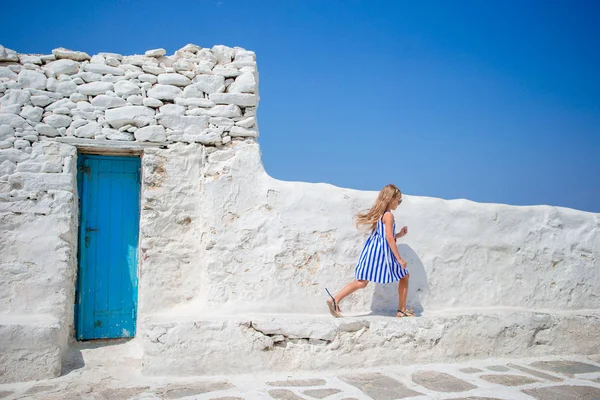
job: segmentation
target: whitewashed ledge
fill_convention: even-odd
[[[168,371],[169,375],[188,376],[210,374],[244,373],[248,371],[280,371],[319,370],[346,367],[351,364],[360,367],[379,367],[384,365],[447,362],[492,356],[505,357],[577,354],[596,354],[600,352],[600,312],[596,310],[529,310],[510,308],[455,310],[429,312],[418,318],[397,318],[382,316],[357,316],[338,319],[322,315],[263,314],[195,317],[178,315],[149,316],[143,321],[140,338],[143,349],[143,372],[150,375],[161,375]]]

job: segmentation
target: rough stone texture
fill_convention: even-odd
[[[489,382],[506,386],[519,386],[532,383],[539,382],[538,380],[524,376],[518,375],[503,374],[501,375],[482,375],[478,377]]]
[[[420,395],[420,393],[407,388],[401,383],[394,379],[384,375],[370,373],[372,374],[366,374],[340,377],[340,379],[349,384],[357,387],[367,395],[374,399],[383,400],[391,400]]]
[[[530,324],[534,313],[507,313],[492,315],[475,313],[456,315],[449,318],[444,315],[397,320],[381,317],[346,318],[342,320],[326,318],[283,316],[246,318],[233,316],[227,318],[187,317],[185,323],[177,317],[154,316],[142,321],[142,338],[144,350],[144,371],[150,374],[158,374],[166,368],[171,374],[186,375],[209,374],[215,373],[215,365],[221,365],[224,373],[242,373],[247,370],[280,370],[342,368],[357,357],[361,357],[361,365],[368,367],[394,364],[400,358],[406,363],[451,361],[457,358],[487,357],[491,347],[497,355],[520,356],[547,353],[549,348],[527,345],[540,328]],[[566,339],[570,328],[576,324],[583,324],[579,333],[569,333],[569,340],[557,340],[551,344],[551,352],[569,354],[587,351],[598,352],[597,345],[591,349],[589,343],[598,343],[598,336],[589,339],[600,323],[600,316],[595,316],[592,323],[586,316],[554,318],[548,336]],[[183,277],[193,274],[188,264],[170,262],[178,267],[169,270],[173,285],[181,285],[184,297],[188,291],[194,292],[193,285]],[[144,297],[144,307],[162,307],[163,302],[176,300],[180,294],[169,291],[160,296]],[[510,335],[484,334],[501,329],[515,333]],[[147,273],[142,279],[153,285],[154,278]],[[174,259],[154,251],[160,259]],[[211,348],[225,349],[211,356]],[[190,221],[198,222],[191,216]],[[185,218],[182,214],[177,220]]]
[[[448,374],[435,371],[418,371],[412,375],[413,382],[430,390],[441,392],[458,392],[467,391],[476,388],[476,386]]]
[[[587,386],[578,386],[572,385],[568,386],[556,386],[523,390],[523,392],[537,399],[544,400],[593,400],[600,399],[600,388]]]
[[[590,364],[572,361],[549,361],[545,362],[538,362],[531,365],[533,367],[552,371],[557,372],[563,374],[567,376],[574,376],[575,374],[579,374],[596,372],[600,371],[600,367]]]

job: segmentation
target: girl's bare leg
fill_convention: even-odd
[[[398,310],[405,312],[410,315],[414,315],[411,310],[407,312],[406,307],[407,302],[408,286],[410,274],[408,274],[399,281],[398,290],[398,296],[399,300],[398,305]]]
[[[369,281],[363,280],[356,280],[346,285],[338,294],[334,296],[335,299],[338,304],[346,297],[354,292],[359,289],[365,288],[367,286],[368,282]]]

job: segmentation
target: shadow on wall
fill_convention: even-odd
[[[413,309],[418,316],[423,312],[422,300],[429,290],[428,281],[425,269],[419,257],[410,246],[401,243],[398,247],[400,254],[406,261],[410,276],[407,304],[408,309]],[[379,315],[396,315],[398,303],[398,282],[387,284],[376,284],[371,305],[372,314]]]

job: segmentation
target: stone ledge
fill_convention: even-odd
[[[57,377],[61,374],[62,357],[66,349],[67,341],[67,334],[58,320],[44,316],[33,316],[28,318],[22,317],[1,316],[0,321],[0,347],[2,351],[0,355],[0,383],[45,379]]]
[[[437,315],[400,319],[376,316],[350,317],[339,319],[321,316],[299,315],[269,315],[192,318],[177,322],[169,318],[156,316],[144,319],[140,325],[140,338],[144,350],[143,363],[144,373],[154,375],[166,374],[181,375],[240,373],[251,371],[315,370],[342,368],[361,359],[360,367],[375,367],[383,365],[446,362],[493,356],[522,357],[567,354],[592,354],[600,352],[600,312],[596,310],[557,313],[505,310],[492,310],[449,315]]]

